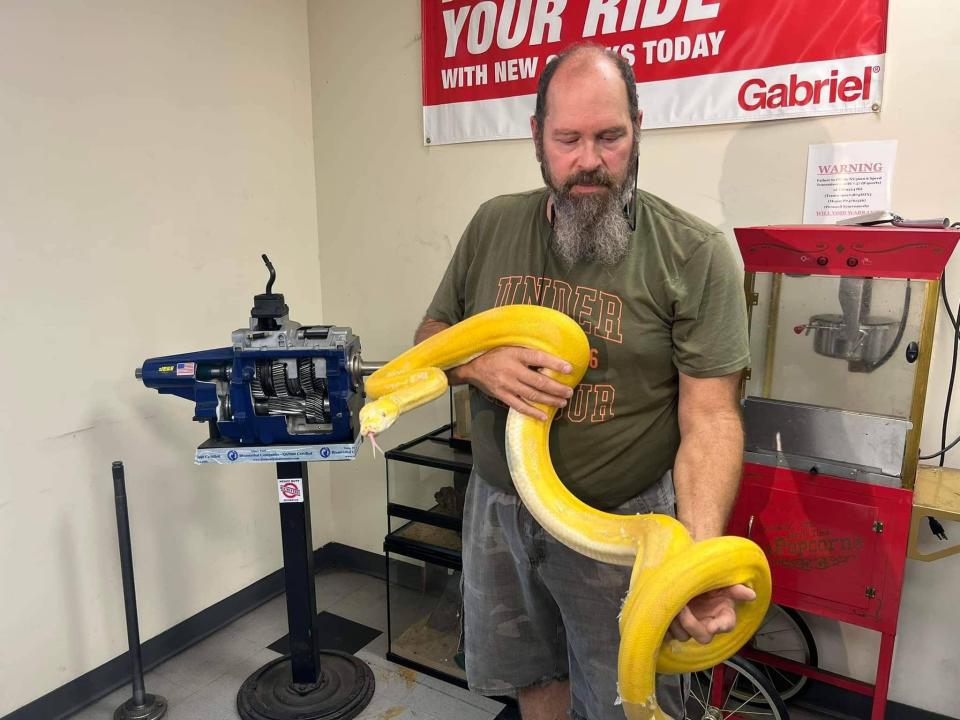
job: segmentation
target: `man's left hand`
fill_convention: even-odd
[[[744,585],[735,585],[707,592],[692,599],[672,622],[669,629],[669,635],[681,642],[694,638],[699,644],[708,644],[715,634],[732,631],[736,624],[735,606],[737,602],[753,601],[757,594],[750,588]]]

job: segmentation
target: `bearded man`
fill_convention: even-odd
[[[589,44],[571,47],[546,66],[539,81],[532,133],[546,188],[497,197],[482,205],[468,226],[416,334],[417,342],[471,315],[502,304],[535,303],[562,311],[578,322],[591,340],[591,365],[581,384],[573,391],[538,372],[541,368],[570,372],[564,359],[515,346],[493,350],[449,372],[450,382],[471,384],[473,468],[463,517],[464,650],[469,686],[488,695],[516,694],[524,720],[621,720],[616,688],[619,606],[628,588],[630,569],[592,561],[558,543],[531,518],[514,491],[503,451],[506,408],[544,419],[531,402],[560,408],[552,427],[550,453],[560,478],[578,498],[598,508],[619,513],[659,512],[676,516],[697,541],[722,534],[739,484],[743,443],[737,395],[738,379],[748,363],[745,304],[737,264],[725,237],[711,225],[636,187],[640,114],[632,69],[620,56]],[[695,598],[671,624],[672,636],[705,642],[735,626],[734,603],[754,599],[751,589],[738,585]],[[673,716],[683,718],[684,678],[658,677],[658,703]]]

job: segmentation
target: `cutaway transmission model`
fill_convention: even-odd
[[[237,329],[231,334],[232,346],[147,359],[135,374],[148,387],[195,402],[195,422],[209,422],[211,437],[248,445],[353,443],[358,437],[357,414],[363,402],[363,377],[380,365],[365,366],[360,356],[360,339],[350,328],[330,325],[302,325],[291,320],[283,295],[272,291],[277,274],[266,255],[262,256],[270,274],[265,292],[255,296],[248,328]]]

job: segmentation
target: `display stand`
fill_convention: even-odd
[[[299,460],[276,461],[280,457],[298,458],[307,457],[313,460],[353,459],[360,439],[355,444],[335,445],[243,447],[216,440],[207,441],[197,449],[196,463],[223,463],[276,462],[284,575],[291,654],[271,661],[250,675],[238,690],[237,705],[240,716],[246,720],[348,720],[357,716],[368,704],[373,695],[375,684],[373,673],[365,663],[351,654],[321,649],[321,640],[317,635],[317,616],[307,462]]]

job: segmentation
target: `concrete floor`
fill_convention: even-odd
[[[469,692],[457,686],[384,660],[387,649],[387,614],[386,589],[384,580],[349,571],[328,571],[317,576],[317,605],[339,642],[344,643],[344,649],[367,662],[375,675],[376,690],[370,705],[357,717],[361,720],[519,720],[516,708]],[[287,634],[285,599],[282,595],[256,609],[210,637],[150,671],[145,678],[147,692],[162,694],[169,702],[169,720],[237,720],[236,697],[239,687],[252,672],[280,655],[268,646],[275,645]],[[421,594],[394,587],[391,594],[395,638],[398,629],[424,616],[424,603]],[[113,717],[114,710],[132,694],[127,686],[74,715],[75,720],[105,720]],[[830,717],[791,707],[790,720],[823,720]],[[737,716],[753,720],[772,716],[746,706]],[[702,713],[693,712],[696,703],[691,703],[690,720],[702,720]],[[340,618],[351,621],[335,628]]]

